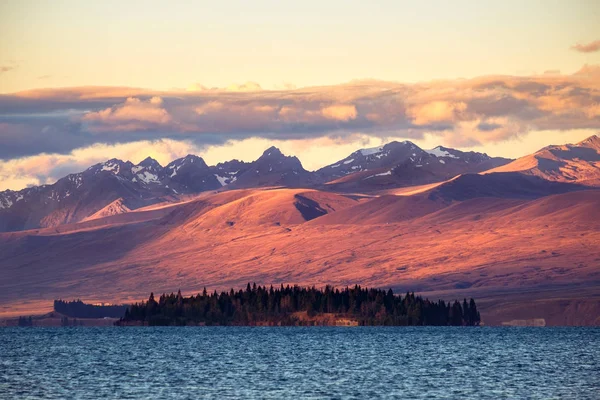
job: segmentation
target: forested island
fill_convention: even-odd
[[[442,300],[434,302],[408,292],[403,296],[395,295],[392,290],[366,289],[357,285],[351,288],[338,289],[328,286],[323,289],[283,286],[277,288],[247,284],[246,290],[207,293],[206,289],[199,295],[188,297],[182,297],[181,292],[161,295],[157,301],[152,293],[147,301],[130,305],[125,314],[116,324],[121,326],[134,325],[163,326],[205,325],[264,326],[343,325],[377,326],[477,326],[480,322],[480,315],[473,299],[446,303]]]

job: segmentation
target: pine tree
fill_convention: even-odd
[[[480,323],[480,315],[477,309],[475,302],[473,298],[471,298],[470,301],[470,308],[469,306],[470,313],[471,325],[479,325]]]

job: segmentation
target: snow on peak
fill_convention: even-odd
[[[366,156],[374,154],[379,153],[382,151],[383,151],[383,147],[381,146],[377,147],[363,149],[360,149],[359,152],[364,156]]]
[[[112,161],[108,161],[103,164],[102,167],[101,171],[109,171],[113,173],[114,174],[118,174],[120,170],[120,166],[117,162],[110,160]]]
[[[443,149],[441,146],[439,146],[435,148],[430,150],[425,150],[426,152],[439,158],[440,157],[446,157],[450,158],[459,159],[460,158],[456,156]]]

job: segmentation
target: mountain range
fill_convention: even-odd
[[[544,323],[548,325],[600,325],[600,138],[593,136],[575,145],[551,146],[513,161],[441,147],[426,151],[409,142],[395,142],[373,149],[362,149],[318,171],[306,171],[296,157],[287,157],[272,146],[255,162],[231,161],[208,167],[198,156],[187,156],[163,167],[150,158],[136,165],[113,159],[47,186],[2,192],[0,218],[0,238],[0,315],[24,315],[36,310],[48,310],[55,298],[82,298],[91,302],[132,302],[146,297],[149,291],[195,293],[206,288],[220,290],[247,284],[354,285],[416,291],[430,298],[476,298],[485,325]],[[522,308],[523,301],[534,306]]]
[[[313,188],[327,186],[327,190],[369,192],[382,189],[438,182],[466,173],[475,173],[506,164],[512,160],[501,158],[492,158],[483,153],[464,152],[439,146],[432,150],[424,151],[410,141],[389,143],[381,147],[358,150],[347,157],[314,172],[306,171],[298,158],[283,155],[279,149],[270,146],[255,162],[245,162],[233,160],[209,166],[199,156],[189,155],[173,161],[164,167],[155,160],[149,157],[136,165],[128,161],[113,159],[92,166],[85,171],[63,177],[53,184],[27,188],[19,191],[6,190],[0,193],[0,231],[16,231],[25,229],[46,228],[93,218],[126,212],[159,203],[176,202],[187,196],[207,191],[276,186]]]

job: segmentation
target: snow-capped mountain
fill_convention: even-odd
[[[322,168],[316,171],[323,181],[330,181],[354,173],[369,170],[373,170],[386,167],[392,167],[410,158],[415,159],[426,154],[425,152],[413,143],[408,141],[401,142],[393,141],[383,146],[373,148],[361,149],[354,152],[347,157],[335,163]]]
[[[96,215],[106,216],[111,213],[125,212],[156,203],[177,200],[179,196],[220,189],[224,186],[239,188],[266,186],[302,186],[310,183],[312,174],[304,169],[297,158],[285,156],[276,147],[271,147],[257,160],[250,163],[233,160],[210,167],[199,156],[189,155],[173,161],[164,167],[150,156],[136,165],[128,161],[113,159],[92,166],[82,172],[69,175],[52,184],[15,191],[7,190],[0,193],[0,231],[11,231],[55,226],[91,218]]]
[[[448,179],[460,174],[469,173],[475,173],[506,164],[512,160],[501,158],[493,158],[484,153],[466,152],[440,146],[430,150],[424,150],[408,140],[403,142],[392,142],[380,147],[358,150],[344,159],[317,171],[322,182],[327,182],[337,189],[365,190],[425,184]]]
[[[8,190],[0,193],[0,231],[10,231],[55,226],[114,213],[122,213],[159,202],[179,201],[180,196],[221,189],[225,187],[233,189],[270,186],[307,187],[333,182],[333,188],[341,190],[361,188],[369,190],[385,187],[402,186],[440,181],[465,172],[477,172],[504,164],[510,160],[491,158],[484,154],[460,151],[441,147],[425,151],[410,142],[392,142],[380,147],[359,150],[342,160],[314,172],[306,171],[297,157],[285,156],[277,147],[270,147],[256,160],[252,162],[233,160],[209,166],[199,156],[189,155],[173,161],[164,167],[150,157],[135,165],[128,161],[113,159],[92,166],[82,172],[69,175],[52,184],[15,191]]]
[[[92,166],[83,172],[72,174],[60,179],[55,184],[29,188],[18,191],[8,190],[0,193],[0,231],[10,231],[55,226],[67,223],[77,222],[89,217],[119,199],[123,206],[114,208],[114,210],[125,210],[134,209],[159,202],[173,200],[174,196],[221,188],[221,184],[201,158],[189,155],[170,164],[164,169],[155,159],[147,158],[136,165],[128,161],[113,159]]]

